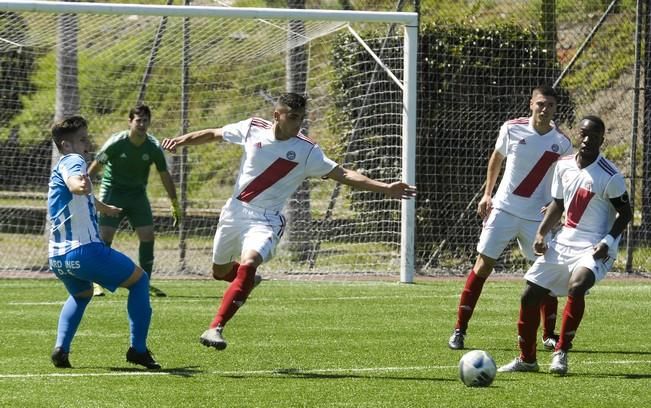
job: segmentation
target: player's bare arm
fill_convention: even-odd
[[[95,199],[95,204],[98,211],[108,216],[118,216],[121,212],[122,210],[123,209],[112,205],[106,204],[101,201],[97,199]]]
[[[487,217],[492,208],[492,193],[494,188],[504,160],[504,156],[499,152],[495,150],[490,157],[487,169],[487,174],[484,189],[484,193],[478,205],[478,214],[483,220]]]
[[[97,161],[98,160],[93,160],[89,166],[88,169],[88,174],[91,179],[98,173],[100,172],[102,168],[102,164]]]
[[[610,201],[616,210],[617,214],[614,222],[607,236],[594,246],[593,258],[597,259],[601,259],[608,256],[609,244],[612,245],[612,241],[618,238],[632,219],[633,216],[627,191],[621,196],[616,198],[610,199]]]
[[[172,202],[177,201],[177,194],[175,185],[173,179],[168,171],[161,171],[159,174],[162,183],[166,191],[168,196]]]
[[[69,190],[72,194],[79,195],[85,195],[90,194],[92,185],[88,176],[86,175],[74,175],[67,178],[65,182]]]
[[[191,132],[171,139],[167,138],[163,139],[161,146],[162,148],[175,154],[177,147],[206,144],[205,143],[221,141],[223,137],[223,132],[221,128],[215,129],[207,129]]]
[[[389,197],[397,199],[408,199],[416,196],[416,187],[402,182],[386,183],[371,179],[355,171],[346,169],[340,166],[338,166],[325,176],[346,185],[365,190],[383,193]]]
[[[166,191],[171,203],[171,209],[173,220],[173,225],[175,226],[179,223],[182,216],[179,201],[178,203],[176,188],[172,178],[168,171],[163,171],[159,173],[159,175],[162,183]]]
[[[539,256],[544,255],[547,249],[547,244],[545,240],[545,237],[560,220],[564,211],[564,199],[554,199],[546,208],[545,215],[541,223],[538,228],[534,241],[533,247],[535,255]]]

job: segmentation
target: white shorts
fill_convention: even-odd
[[[485,221],[483,227],[477,247],[477,251],[481,254],[494,259],[498,259],[506,247],[512,239],[516,238],[521,251],[528,260],[533,261],[537,258],[533,251],[533,244],[536,232],[540,222],[521,218],[498,209],[492,209],[488,217]]]
[[[280,212],[267,210],[252,206],[235,199],[229,199],[222,209],[213,244],[213,264],[224,265],[239,259],[242,253],[249,250],[253,250],[260,254],[264,262],[268,261],[273,257],[278,243],[283,234],[286,224],[285,218]]]
[[[578,249],[565,246],[554,241],[552,241],[544,256],[539,257],[526,273],[524,277],[525,279],[542,287],[550,290],[552,295],[557,296],[567,296],[569,283],[573,271],[579,267],[585,267],[591,270],[595,277],[595,283],[605,278],[606,274],[612,267],[614,259],[610,257],[595,260],[592,255],[595,250],[591,247]]]

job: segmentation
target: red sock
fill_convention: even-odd
[[[481,294],[486,279],[475,274],[474,270],[471,271],[466,281],[465,286],[461,294],[458,309],[458,319],[455,328],[464,331],[467,329],[468,323],[472,315],[477,302]]]
[[[520,357],[524,362],[531,363],[536,361],[536,335],[540,321],[540,315],[539,311],[540,305],[531,305],[527,306],[521,305],[518,326],[518,337],[519,347],[521,352]]]
[[[540,307],[541,318],[543,326],[543,339],[546,339],[554,334],[557,316],[558,301],[559,300],[555,297],[548,294],[543,297]]]
[[[585,300],[584,296],[574,296],[570,295],[567,300],[563,314],[559,341],[556,346],[556,351],[560,350],[567,351],[571,342],[575,335],[583,316],[585,307]]]
[[[256,267],[247,265],[240,265],[237,270],[236,276],[224,293],[220,307],[215,317],[211,323],[209,328],[214,328],[218,326],[224,326],[244,303],[253,288]]]
[[[235,262],[234,261],[231,271],[227,273],[227,274],[223,276],[218,278],[213,275],[213,278],[224,281],[231,282],[235,279],[237,275],[237,271],[240,265],[239,263]]]

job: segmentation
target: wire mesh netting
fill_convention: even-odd
[[[543,84],[557,86],[562,100],[555,123],[576,143],[578,119],[589,113],[601,116],[608,127],[603,153],[618,165],[634,194],[635,220],[621,247],[615,270],[648,271],[651,255],[648,245],[649,195],[643,176],[649,149],[642,146],[642,121],[633,129],[634,112],[642,116],[642,101],[636,106],[635,47],[644,45],[636,37],[636,1],[528,1],[508,0],[489,2],[432,0],[419,2],[420,17],[418,89],[416,270],[423,275],[465,272],[473,263],[482,220],[475,214],[488,163],[500,125],[508,119],[528,115],[531,88]],[[347,22],[309,22],[293,27],[286,21],[188,18],[185,44],[183,18],[169,17],[161,34],[162,17],[79,15],[74,22],[79,111],[90,119],[93,142],[99,147],[111,134],[127,128],[127,112],[140,98],[153,108],[152,132],[159,140],[190,130],[220,126],[252,115],[270,119],[273,99],[288,88],[288,82],[303,77],[310,101],[306,130],[334,160],[379,180],[392,181],[401,178],[402,92],[346,29]],[[4,96],[0,108],[0,247],[5,255],[0,269],[15,276],[30,276],[46,269],[45,196],[52,152],[47,132],[55,114],[56,76],[66,72],[57,53],[63,23],[55,13],[0,13],[0,60]],[[374,194],[339,188],[329,181],[309,180],[288,207],[293,227],[265,272],[305,277],[336,274],[394,275],[399,273],[400,239],[400,205]],[[240,154],[237,147],[222,145],[189,149],[186,168],[187,190],[185,227],[181,245],[178,230],[172,227],[168,199],[154,170],[148,188],[157,231],[155,272],[167,275],[207,275],[211,260],[212,238],[222,204],[231,194]],[[398,78],[402,78],[402,31],[383,24],[352,24]],[[392,11],[395,2],[307,2],[306,7],[333,8],[345,3],[358,10]],[[522,271],[528,267],[516,244],[506,250],[496,266],[499,271]],[[115,240],[115,247],[137,259],[138,241],[132,229],[124,222]],[[187,123],[182,122],[182,60],[188,62]],[[179,156],[167,158],[177,182],[182,171]],[[289,63],[290,49],[303,51],[305,64]],[[238,5],[234,2],[193,1],[193,5]],[[166,1],[138,2],[163,5]]]

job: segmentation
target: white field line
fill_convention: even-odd
[[[251,376],[255,375],[278,376],[319,374],[338,373],[342,374],[351,373],[373,373],[427,371],[457,369],[458,365],[441,365],[437,366],[384,367],[312,369],[291,369],[228,371],[212,371],[201,373],[189,374],[193,376],[204,375],[227,376]],[[66,373],[60,372],[56,373],[16,374],[0,374],[0,379],[54,378],[97,377],[161,376],[188,375],[188,371],[182,370],[172,370],[166,371],[161,371],[104,372],[100,373]],[[589,361],[574,362],[572,366],[595,365],[625,365],[650,364],[651,360],[631,360]],[[547,366],[550,364],[541,364],[541,366]]]

